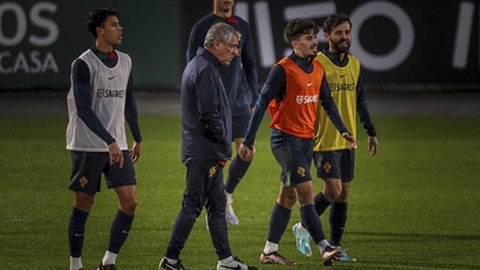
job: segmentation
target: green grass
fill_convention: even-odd
[[[351,250],[350,255],[358,259],[355,264],[337,263],[334,269],[480,269],[479,255],[480,241],[480,176],[478,172],[480,157],[479,147],[480,117],[404,117],[374,116],[379,136],[380,147],[378,155],[371,159],[366,152],[366,137],[360,128],[356,158],[356,178],[352,183],[347,226],[343,244]],[[67,269],[69,261],[67,230],[74,194],[67,190],[70,171],[70,155],[65,149],[65,129],[67,121],[66,116],[0,116],[2,124],[0,166],[0,269]],[[140,116],[144,139],[142,157],[136,165],[139,203],[133,229],[117,261],[119,269],[156,269],[167,245],[174,220],[179,210],[185,181],[185,169],[180,160],[180,118],[167,116]],[[299,262],[295,267],[260,265],[258,259],[265,243],[270,216],[279,188],[279,167],[272,157],[268,144],[269,132],[266,119],[258,134],[256,159],[234,195],[234,208],[240,219],[240,226],[229,228],[230,243],[234,254],[247,263],[266,269],[322,269],[317,249],[312,258],[304,258],[295,250],[295,241],[289,229],[283,237],[279,251],[289,259]],[[116,194],[103,185],[88,221],[83,258],[85,269],[95,269],[102,257],[107,244],[110,224],[117,209]],[[205,220],[202,212],[187,242],[181,257],[186,269],[215,269],[217,259],[208,233],[205,229]],[[291,226],[301,218],[296,208],[292,214]],[[316,190],[321,190],[321,181],[314,179]],[[322,216],[323,224],[328,236],[328,221]]]

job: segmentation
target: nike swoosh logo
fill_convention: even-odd
[[[83,237],[84,235],[84,233],[80,234],[76,233],[73,235],[76,237]]]
[[[307,83],[307,87],[309,87],[313,85],[313,81],[312,83]]]
[[[111,76],[113,77],[108,77],[108,80],[111,80],[115,78],[117,76]]]
[[[240,265],[238,265],[235,267],[225,266],[227,265],[221,265],[220,267],[227,269],[241,270],[242,269]]]
[[[129,234],[129,231],[123,230],[123,232],[122,230],[123,234]]]
[[[344,74],[340,75],[340,78],[342,78],[346,76],[348,74]]]

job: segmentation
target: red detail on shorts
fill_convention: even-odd
[[[223,160],[218,160],[217,163],[222,167],[224,167],[226,165],[227,161]]]

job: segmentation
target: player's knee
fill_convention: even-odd
[[[341,196],[343,192],[342,190],[343,190],[341,185],[334,185],[330,184],[324,186],[323,195],[324,193],[325,198],[331,202],[335,201],[336,200]]]
[[[335,189],[332,191],[332,195],[334,199],[335,200],[336,200],[340,197],[342,193],[341,188],[339,189]]]
[[[343,193],[342,191],[338,197],[337,195],[336,201],[345,203],[346,201],[347,203],[348,193],[347,191],[346,193],[344,189]]]
[[[134,214],[138,204],[138,202],[136,198],[133,198],[127,201],[122,203],[121,206],[121,210],[127,214]]]
[[[314,198],[313,194],[306,194],[304,195],[299,195],[299,202],[301,207],[306,206],[304,205],[314,204]]]
[[[289,195],[284,195],[278,198],[278,203],[283,207],[289,209],[293,209],[293,207],[295,204],[297,200],[297,196],[296,195],[288,194]]]
[[[75,200],[74,207],[84,212],[89,213],[91,210],[93,206],[94,202],[94,195],[89,195],[81,193],[77,193],[75,197]]]
[[[138,205],[138,201],[139,200],[135,199],[134,200],[133,199],[129,205],[130,208],[134,211],[135,211]]]

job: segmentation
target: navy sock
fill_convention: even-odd
[[[326,239],[320,219],[316,212],[314,207],[313,204],[309,204],[311,205],[306,205],[300,208],[300,214],[302,219],[302,223],[306,229],[307,229],[315,243],[317,244],[321,241],[325,239]]]
[[[229,174],[226,182],[225,189],[227,193],[233,193],[236,187],[244,176],[249,167],[251,163],[252,162],[245,161],[238,157],[238,155],[237,155],[232,162],[229,167]]]
[[[316,195],[314,201],[315,207],[316,213],[317,211],[318,216],[321,216],[325,211],[331,204],[331,202],[326,199],[323,194],[323,192],[320,192],[320,193]]]
[[[71,213],[68,231],[69,237],[70,256],[77,258],[82,256],[82,251],[83,247],[85,230],[85,226],[89,213],[80,210],[76,208],[73,208]]]
[[[314,207],[316,212],[318,216],[321,216],[325,211],[331,204],[331,202],[326,199],[323,194],[323,192],[321,192],[317,194],[314,199]],[[302,225],[305,229],[306,227],[306,226],[302,221]]]
[[[292,211],[276,203],[272,212],[270,220],[270,226],[267,241],[274,243],[279,244],[280,241],[287,227],[290,220],[291,214]]]
[[[348,204],[340,202],[334,202],[332,205],[329,218],[331,231],[331,244],[335,246],[340,246],[341,240],[343,235],[347,217],[347,212]]]
[[[114,220],[111,227],[109,244],[108,247],[108,251],[118,254],[121,248],[125,242],[128,235],[132,226],[133,218],[134,220],[134,215],[128,215],[119,210],[118,210]]]

